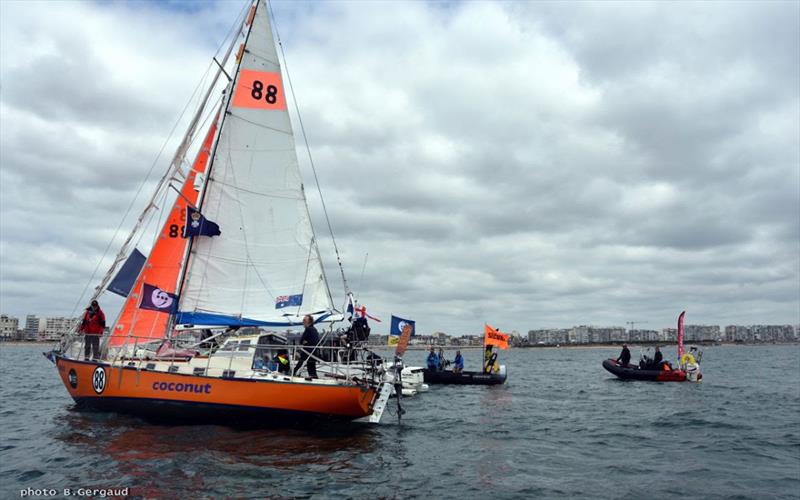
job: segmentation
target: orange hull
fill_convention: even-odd
[[[371,404],[375,397],[376,389],[365,387],[250,379],[230,379],[141,370],[130,367],[111,366],[101,362],[78,361],[56,356],[55,361],[62,381],[70,395],[80,405],[105,410],[135,413],[151,416],[175,417],[183,420],[219,416],[229,422],[235,416],[270,417],[333,417],[345,419],[355,419],[371,415]]]

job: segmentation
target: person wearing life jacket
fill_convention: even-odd
[[[494,372],[496,373],[500,370],[496,362],[497,354],[492,352],[494,347],[491,345],[487,345],[486,347],[484,359],[483,373],[490,373]]]
[[[460,350],[457,350],[456,355],[453,362],[453,373],[459,374],[463,371],[464,365],[464,360]]]
[[[277,371],[280,373],[289,375],[290,371],[290,363],[288,355],[285,351],[280,351],[275,358],[275,362],[277,365]]]
[[[439,356],[437,355],[434,347],[431,347],[428,356],[426,360],[428,370],[433,371],[439,371]]]
[[[84,334],[85,339],[84,346],[84,360],[97,359],[100,355],[100,339],[103,334],[106,325],[104,312],[100,309],[97,300],[92,300],[90,306],[86,308],[79,327],[79,332]]]

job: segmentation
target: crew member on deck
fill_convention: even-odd
[[[294,370],[294,374],[296,377],[304,363],[306,363],[309,377],[313,378],[317,378],[316,367],[316,360],[310,354],[319,342],[319,336],[318,332],[314,326],[314,320],[310,315],[306,315],[303,319],[305,329],[300,340],[301,349],[300,350],[300,358]]]
[[[462,357],[460,350],[457,350],[456,355],[453,362],[453,373],[459,374],[463,371],[464,365],[463,355]]]
[[[97,300],[92,300],[90,306],[86,308],[82,319],[80,325],[79,331],[84,334],[85,338],[84,352],[85,360],[92,359],[98,359],[100,356],[100,339],[104,332],[105,326],[105,316],[103,312],[100,308]]]
[[[277,371],[280,373],[289,375],[290,371],[290,363],[288,355],[286,351],[282,350],[275,356],[275,361],[277,365]]]
[[[435,351],[435,347],[431,347],[429,354],[427,358],[427,366],[428,370],[433,371],[439,371],[439,358]]]
[[[619,357],[617,358],[617,362],[621,363],[621,366],[627,368],[629,364],[631,358],[631,354],[627,346],[627,344],[623,344],[622,350]]]

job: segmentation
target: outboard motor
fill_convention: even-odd
[[[688,362],[685,367],[686,377],[687,381],[694,382],[699,382],[702,378],[702,374],[700,370],[700,366],[695,362]]]
[[[690,352],[683,355],[680,360],[680,365],[686,374],[686,381],[697,382],[702,379],[702,374],[700,370],[699,361],[695,359],[695,355]]]

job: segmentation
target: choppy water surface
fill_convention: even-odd
[[[246,430],[217,426],[161,426],[123,415],[76,412],[51,363],[41,356],[42,346],[0,346],[0,496],[17,499],[22,488],[129,487],[132,496],[147,498],[188,497],[424,497],[501,498],[798,498],[800,494],[800,346],[728,347],[705,348],[703,384],[619,382],[601,368],[601,359],[617,356],[617,349],[520,349],[501,354],[509,369],[509,384],[497,387],[433,386],[430,392],[404,402],[408,411],[401,425],[388,413],[380,426],[350,425],[332,429],[292,430]],[[466,351],[467,369],[478,367],[479,351]],[[421,364],[424,352],[410,352],[408,362]],[[666,359],[675,359],[674,349],[665,351]]]

